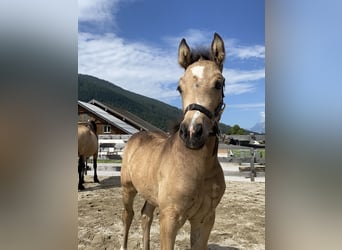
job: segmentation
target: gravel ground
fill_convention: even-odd
[[[264,172],[257,178],[256,182],[250,182],[242,173],[238,176],[236,168],[238,172],[238,165],[230,164],[223,164],[223,168],[226,174],[227,186],[226,191],[220,203],[217,208],[217,214],[215,224],[210,236],[208,249],[231,250],[250,249],[265,249],[265,183]],[[122,234],[121,212],[122,210],[120,180],[118,172],[113,171],[110,166],[99,165],[99,174],[100,184],[92,182],[92,171],[87,172],[89,175],[85,177],[85,190],[78,193],[78,236],[79,240],[78,249],[120,249]],[[135,216],[130,231],[128,249],[142,249],[142,237],[140,225],[140,211],[143,205],[143,199],[138,194],[134,204]],[[190,235],[189,237],[190,226],[188,222],[180,229],[177,236],[175,249],[190,249]],[[159,234],[159,226],[158,209],[156,209],[154,219],[151,230],[151,249],[160,249]]]

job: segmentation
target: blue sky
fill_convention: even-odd
[[[185,37],[190,47],[201,46],[210,46],[214,32],[218,32],[225,41],[226,53],[226,59],[223,73],[226,79],[225,100],[227,106],[220,121],[229,125],[238,124],[242,127],[248,129],[256,124],[265,120],[265,44],[264,19],[265,11],[264,1],[258,0],[220,0],[204,1],[200,0],[192,1],[176,0],[172,1],[150,0],[79,0],[78,67],[79,73],[92,75],[111,82],[128,90],[157,99],[177,107],[181,108],[181,99],[176,89],[179,79],[183,73],[183,69],[177,63],[177,50],[180,40]]]

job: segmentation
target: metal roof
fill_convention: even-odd
[[[121,109],[116,107],[110,107],[94,99],[88,102],[104,110],[118,118],[124,120],[128,123],[136,128],[141,129],[148,131],[153,131],[166,132],[155,126],[135,115],[126,110]]]
[[[97,114],[100,117],[109,123],[119,128],[129,134],[133,134],[139,132],[139,130],[119,119],[110,114],[104,110],[92,104],[80,101],[78,101],[78,104],[89,111],[90,111]]]

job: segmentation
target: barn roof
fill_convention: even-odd
[[[110,114],[124,121],[134,127],[140,130],[151,131],[155,131],[164,132],[164,131],[144,120],[129,112],[129,111],[113,107],[110,107],[94,99],[88,102],[104,110]]]
[[[78,101],[78,105],[79,105],[90,112],[98,116],[110,124],[114,126],[119,128],[125,132],[129,134],[133,134],[139,132],[139,130],[124,121],[123,121],[109,113],[105,110],[93,104],[81,101]]]

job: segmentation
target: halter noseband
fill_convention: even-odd
[[[216,108],[213,113],[203,106],[195,103],[189,104],[186,108],[184,112],[184,116],[188,111],[195,110],[196,110],[204,114],[211,120],[213,120],[213,118],[217,118],[222,112],[225,108],[225,103],[222,101]],[[215,120],[214,123],[213,128],[213,132],[210,133],[210,135],[213,135],[218,136],[220,132],[218,126],[218,121]]]
[[[188,111],[195,110],[199,111],[204,114],[211,120],[214,118],[217,118],[220,114],[225,108],[225,103],[223,102],[221,102],[217,107],[214,112],[214,114],[206,108],[203,106],[195,103],[189,104],[186,108],[184,112],[184,116]]]

